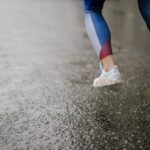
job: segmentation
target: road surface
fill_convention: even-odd
[[[96,89],[92,87],[93,76],[98,69],[98,60],[93,50],[84,28],[84,21],[81,1],[77,0],[0,0],[0,150],[146,150],[150,149],[150,67],[150,35],[138,10],[136,1],[122,0],[107,1],[105,5],[104,14],[108,21],[112,34],[112,40],[115,57],[123,76],[124,84],[101,88]]]

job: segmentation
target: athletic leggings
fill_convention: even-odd
[[[87,32],[90,39],[96,52],[96,53],[100,60],[101,60],[107,56],[112,55],[111,38],[111,36],[109,28],[104,18],[103,19],[102,11],[105,0],[84,0],[83,5],[84,3],[84,7],[85,23]],[[142,15],[150,31],[150,0],[138,0],[139,8]]]

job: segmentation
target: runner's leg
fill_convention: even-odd
[[[92,43],[97,55],[98,56],[100,60],[102,60],[108,56],[110,56],[112,55],[111,38],[110,31],[108,26],[105,20],[102,15],[102,11],[103,5],[105,1],[106,0],[84,0],[84,11],[85,19],[86,29],[89,37]]]
[[[138,0],[139,8],[142,15],[145,21],[146,22],[149,29],[150,31],[150,0]]]
[[[91,41],[92,41],[93,46],[95,49],[96,53],[100,60],[103,65],[100,66],[102,66],[100,70],[101,70],[96,77],[93,82],[93,86],[96,87],[109,86],[107,85],[117,84],[122,82],[119,70],[117,66],[115,65],[114,64],[112,52],[111,43],[111,37],[109,28],[102,15],[102,10],[105,0],[84,0],[84,7],[85,21],[87,32]]]

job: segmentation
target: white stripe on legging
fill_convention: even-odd
[[[86,30],[90,39],[95,50],[98,57],[99,57],[100,52],[101,48],[101,45],[98,38],[95,28],[93,23],[92,18],[90,13],[85,13],[85,22]]]

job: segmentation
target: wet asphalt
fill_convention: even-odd
[[[93,76],[98,71],[98,60],[93,50],[84,28],[84,21],[81,1],[76,0],[0,0],[0,150],[150,150],[150,51],[150,35],[140,15],[136,1],[124,0],[119,0],[107,1],[105,5],[104,14],[112,31],[112,43],[116,61],[122,73],[124,83],[120,85],[96,89],[92,87]]]

